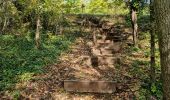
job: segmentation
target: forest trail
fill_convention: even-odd
[[[169,57],[161,51],[165,51],[168,42],[160,41],[164,36],[166,41],[168,41],[167,34],[169,32],[162,31],[168,26],[161,23],[164,19],[170,20],[164,16],[160,16],[160,14],[168,15],[169,13],[160,12],[167,8],[162,6],[163,5],[168,6],[162,3],[159,10],[154,10],[154,5],[156,8],[156,3],[154,3],[149,0],[140,0],[142,2],[137,2],[138,0],[56,0],[4,0],[0,0],[0,18],[1,16],[0,27],[0,100],[149,100],[153,100],[165,98],[169,95],[168,91],[170,86],[165,84],[170,84],[170,81],[167,81],[170,75],[165,75],[168,68],[166,60],[161,59]],[[157,36],[154,32],[159,31],[163,33]],[[162,26],[158,29],[154,29],[155,26]],[[161,67],[161,63],[165,65],[165,67]],[[165,77],[160,77],[162,73]]]
[[[78,38],[74,44],[70,46],[70,51],[62,54],[57,64],[47,66],[45,74],[36,75],[31,81],[26,83],[22,83],[25,87],[24,89],[20,89],[22,94],[21,99],[29,98],[30,99],[38,99],[71,100],[132,100],[137,94],[136,92],[139,88],[140,84],[138,79],[132,76],[132,75],[129,71],[131,67],[131,61],[128,59],[129,53],[128,49],[129,45],[128,46],[129,37],[123,38],[123,33],[127,34],[121,26],[117,26],[114,30],[118,30],[116,35],[109,36],[105,35],[105,40],[101,39],[101,34],[98,34],[96,44],[93,43],[92,34],[89,34]],[[63,83],[64,80],[80,80],[103,81],[115,81],[117,85],[116,88],[116,92],[112,94],[84,93],[80,93],[68,92],[64,90]]]

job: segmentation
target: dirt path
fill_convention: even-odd
[[[77,39],[75,43],[70,47],[71,49],[68,53],[62,54],[57,64],[51,65],[46,67],[46,74],[36,75],[33,80],[19,84],[19,87],[15,87],[22,91],[22,96],[19,98],[23,99],[40,100],[38,99],[47,100],[131,100],[135,98],[137,94],[136,92],[139,88],[140,84],[138,79],[132,76],[129,72],[131,66],[131,62],[127,58],[128,54],[127,53],[127,47],[128,47],[127,43],[128,39],[123,39],[120,41],[116,41],[112,39],[114,38],[102,40],[101,39],[97,40],[97,44],[95,46],[93,43],[92,39],[88,38],[93,36],[91,35],[90,35],[86,37],[81,37]],[[112,94],[82,93],[74,93],[66,92],[63,87],[63,80],[71,80],[69,79],[84,80],[99,80],[106,81],[104,80],[114,81],[118,83],[118,87],[116,88],[116,92]],[[22,86],[26,88],[21,88]]]
[[[22,82],[16,85],[15,90],[21,91],[20,94],[21,94],[20,99],[23,100],[131,100],[137,97],[140,86],[140,80],[136,74],[133,75],[130,71],[132,69],[132,65],[133,59],[137,59],[141,55],[135,55],[132,58],[129,51],[130,46],[129,45],[129,41],[132,41],[128,34],[130,33],[129,28],[125,28],[125,26],[119,25],[115,25],[113,29],[110,34],[105,34],[104,36],[96,30],[98,39],[94,45],[92,31],[91,34],[83,34],[83,36],[78,38],[77,39],[74,44],[70,46],[70,51],[66,53],[61,54],[60,58],[57,63],[45,67],[45,72],[39,75],[35,75],[31,81]],[[73,93],[65,91],[63,85],[63,80],[84,80],[111,81],[115,81],[117,84],[116,88],[116,92],[112,94],[86,93]],[[7,97],[2,97],[5,99],[11,97],[6,92]]]

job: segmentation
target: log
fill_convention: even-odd
[[[110,81],[86,81],[70,80],[65,80],[64,83],[64,89],[69,92],[85,92],[100,93],[114,93],[116,90],[116,82]]]

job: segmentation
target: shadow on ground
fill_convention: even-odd
[[[122,99],[125,100],[129,100],[133,99],[138,95],[137,91],[139,90],[140,86],[139,79],[133,77],[133,76],[130,72],[131,68],[132,60],[129,56],[132,52],[128,51],[131,47],[128,45],[132,40],[129,27],[128,29],[122,24],[115,24],[111,34],[106,34],[105,40],[98,39],[96,45],[91,38],[92,34],[85,35],[76,39],[76,42],[72,45],[70,45],[71,51],[61,54],[58,63],[50,65],[45,67],[45,73],[36,75],[34,77],[31,81],[21,83],[16,86],[16,89],[21,91],[19,98],[22,99],[40,99],[44,100],[48,99],[61,100],[81,100],[79,99],[88,100],[118,100]],[[64,90],[63,83],[64,80],[90,80],[115,81],[120,84],[116,88],[116,92],[112,94],[85,93],[68,92]]]

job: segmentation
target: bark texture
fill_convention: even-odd
[[[151,40],[150,41],[151,45],[150,49],[151,47],[151,57],[150,55],[151,59],[151,62],[150,65],[151,63],[150,67],[151,73],[150,71],[151,80],[154,84],[155,80],[155,75],[156,77],[155,72],[155,16],[154,5],[153,7],[154,3],[154,0],[151,0],[150,3],[150,26],[151,24],[150,28],[150,32]]]
[[[168,0],[155,0],[155,5],[156,21],[156,25],[158,25],[157,28],[159,40],[160,53],[161,59],[161,68],[162,72],[163,86],[163,99],[166,100],[170,100],[170,1]]]

